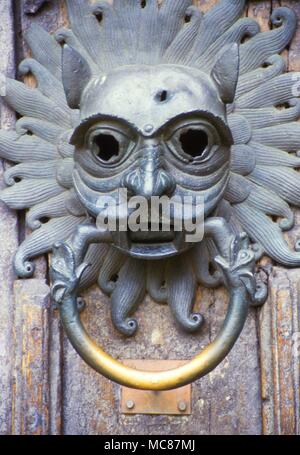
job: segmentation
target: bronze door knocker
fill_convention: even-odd
[[[71,29],[61,29],[53,36],[33,25],[25,35],[33,57],[21,62],[20,70],[23,75],[33,73],[38,85],[34,90],[20,82],[6,78],[4,99],[21,115],[13,131],[0,130],[0,156],[17,164],[6,171],[5,180],[8,187],[1,192],[1,199],[14,210],[27,209],[26,224],[32,231],[19,248],[14,262],[17,275],[23,278],[33,276],[34,266],[30,259],[47,252],[53,252],[51,270],[53,299],[57,304],[66,333],[77,352],[94,370],[119,383],[135,389],[166,390],[190,383],[211,371],[224,359],[235,343],[244,325],[249,305],[262,305],[267,297],[267,285],[256,270],[257,261],[265,254],[287,267],[300,266],[300,253],[289,248],[282,234],[294,226],[293,206],[300,206],[300,162],[299,89],[300,73],[286,73],[285,60],[279,55],[290,42],[296,29],[296,17],[292,10],[282,7],[275,9],[271,18],[273,30],[261,34],[257,21],[243,17],[246,0],[222,0],[205,15],[188,0],[145,0],[114,0],[113,4],[103,1],[67,0]],[[79,293],[95,283],[111,298],[111,315],[115,328],[125,336],[133,336],[139,328],[134,312],[147,293],[159,303],[168,303],[177,325],[188,332],[197,332],[203,325],[203,315],[193,312],[195,292],[199,284],[212,288],[222,285],[227,287],[230,298],[226,319],[216,339],[191,361],[177,369],[160,372],[136,371],[112,358],[94,343],[85,330],[80,319]],[[133,231],[128,228],[129,212],[120,210],[115,218],[116,229],[105,228],[98,222],[112,213],[104,201],[114,201],[119,210],[123,208],[118,195],[126,189],[125,205],[132,198],[170,198],[191,198],[191,210],[184,220],[193,223],[197,200],[202,200],[204,237],[195,243],[187,241],[187,230],[175,230],[175,208],[171,215],[170,229],[166,232],[160,217],[156,230],[149,229]]]

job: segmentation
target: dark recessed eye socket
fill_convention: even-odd
[[[197,165],[201,166],[205,162],[211,158],[213,153],[217,150],[219,145],[221,145],[221,138],[217,129],[213,124],[204,119],[198,121],[194,120],[182,122],[171,132],[167,131],[168,136],[166,138],[167,145],[172,153],[179,160],[196,166]]]
[[[194,159],[201,158],[209,145],[209,138],[208,134],[204,130],[198,129],[188,129],[180,135],[179,139],[181,144],[181,147],[184,153]]]
[[[109,134],[103,134],[99,134],[93,137],[93,141],[92,148],[93,146],[94,155],[104,162],[108,162],[115,161],[119,157],[120,151],[120,145],[117,139],[113,135]]]

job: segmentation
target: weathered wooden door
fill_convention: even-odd
[[[0,212],[0,397],[0,434],[119,434],[123,435],[188,434],[300,434],[300,390],[299,385],[300,363],[300,324],[299,320],[300,270],[285,270],[265,259],[264,264],[270,279],[270,295],[268,301],[261,310],[252,309],[240,339],[226,360],[214,371],[203,379],[193,384],[192,401],[192,414],[188,416],[126,416],[120,413],[120,387],[97,374],[80,359],[62,333],[57,313],[50,304],[47,258],[39,258],[35,278],[30,280],[16,280],[12,268],[12,257],[25,233],[24,218],[0,205]],[[108,352],[119,359],[185,359],[196,353],[213,338],[224,317],[227,301],[226,292],[222,289],[215,291],[198,289],[197,305],[206,316],[205,328],[199,336],[186,335],[177,331],[170,316],[168,307],[159,305],[147,298],[139,314],[141,325],[138,335],[132,339],[125,339],[114,330],[111,323],[107,298],[94,288],[86,295],[87,307],[82,317],[94,338],[101,341]],[[22,33],[34,22],[53,32],[68,22],[64,0],[0,0],[0,71],[13,77],[18,74],[18,64],[28,53]],[[293,7],[300,20],[300,6],[297,0],[267,0],[263,1],[248,1],[247,16],[256,18],[264,31],[269,28],[269,19],[273,8],[282,5]],[[300,70],[300,25],[298,32],[285,56],[290,69]],[[15,123],[15,114],[1,101],[1,128],[8,129]],[[194,2],[205,11],[218,0],[199,0]],[[290,236],[291,243],[299,236],[300,219],[298,215],[298,226]],[[1,164],[0,185],[2,185],[2,170],[8,164]],[[35,83],[28,78],[29,85]]]

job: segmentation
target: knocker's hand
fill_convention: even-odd
[[[267,297],[267,287],[261,282],[257,282],[254,272],[255,268],[255,253],[250,249],[248,237],[246,233],[241,233],[236,236],[231,243],[228,259],[218,255],[215,260],[223,272],[225,283],[228,289],[237,289],[243,287],[245,287],[253,304],[258,305],[263,304]]]
[[[56,243],[53,248],[53,254],[51,272],[51,276],[53,284],[51,293],[54,300],[57,304],[62,304],[67,297],[72,297],[76,296],[79,284],[82,276],[89,264],[83,263],[77,266],[74,253],[70,246],[66,243]]]

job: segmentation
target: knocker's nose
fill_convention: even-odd
[[[137,195],[145,197],[148,199],[154,196],[170,195],[174,192],[176,185],[174,178],[163,168],[163,164],[160,146],[153,146],[142,149],[142,155],[140,159],[139,166],[124,177],[123,184],[133,195]]]

